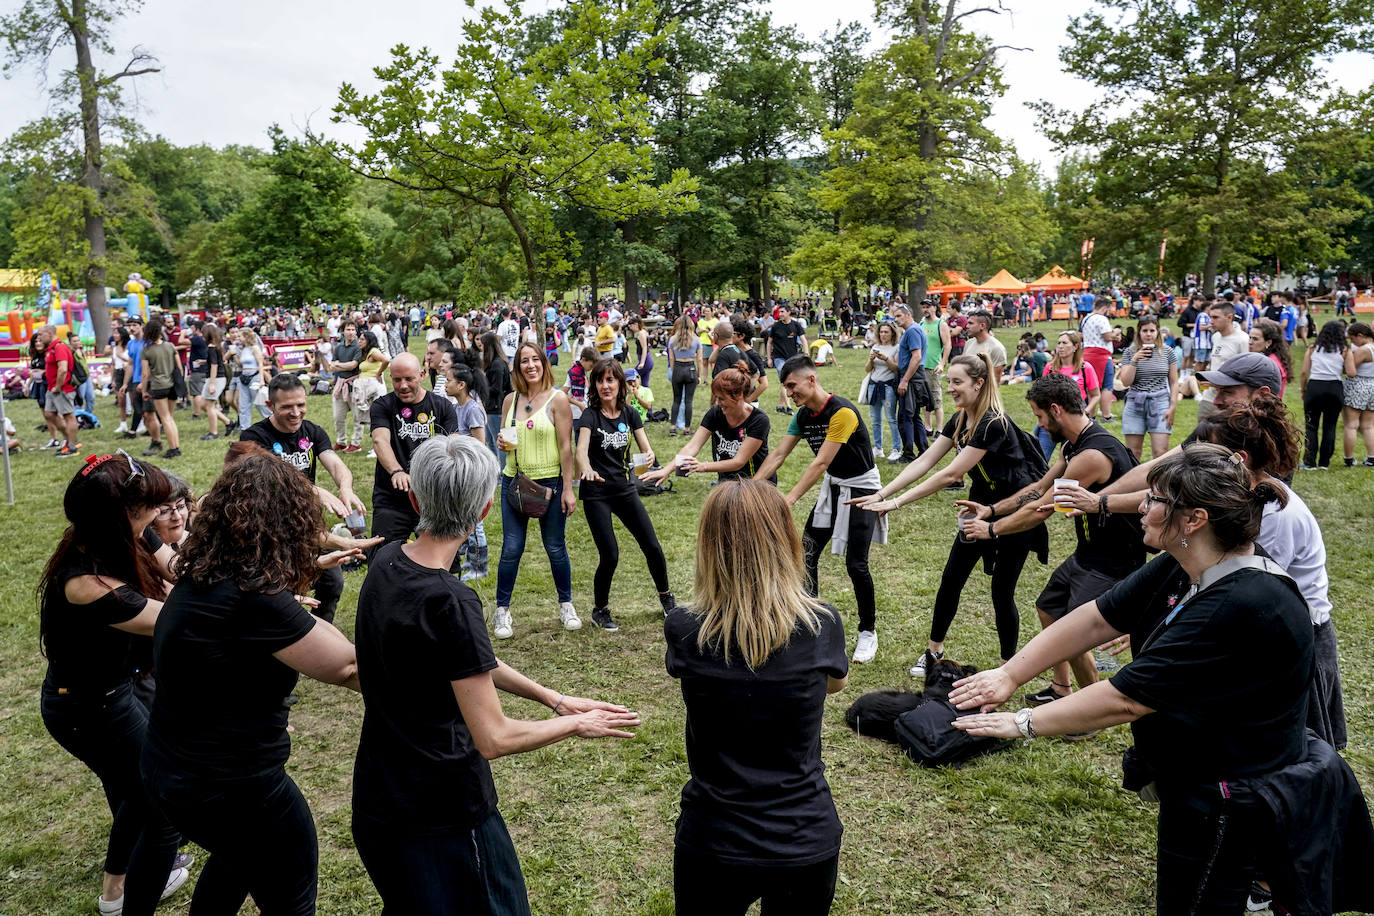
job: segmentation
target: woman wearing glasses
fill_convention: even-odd
[[[138,765],[149,720],[129,678],[128,657],[134,636],[150,637],[162,606],[164,576],[145,531],[171,495],[171,484],[161,471],[121,453],[90,457],[67,487],[63,508],[69,523],[38,584],[41,645],[49,661],[41,700],[43,723],[61,746],[88,766],[100,780],[113,818],[106,851],[102,892],[97,900],[100,913],[152,914],[159,899],[172,893],[187,880],[187,869],[173,867],[178,837],[145,798]]]
[[[1215,444],[1196,444],[1153,464],[1141,508],[1145,544],[1164,552],[1095,600],[1080,607],[1036,637],[1008,663],[960,682],[949,698],[961,708],[981,707],[983,713],[956,719],[955,726],[974,734],[1008,738],[1064,735],[1131,722],[1136,747],[1126,753],[1126,785],[1159,802],[1157,911],[1242,913],[1262,853],[1298,838],[1296,832],[1275,837],[1257,788],[1282,780],[1293,781],[1305,806],[1318,778],[1342,779],[1339,759],[1324,742],[1307,743],[1307,703],[1314,663],[1313,629],[1299,588],[1277,563],[1256,554],[1255,545],[1266,505],[1286,503],[1285,491],[1269,482],[1254,482],[1240,455]],[[1134,659],[1114,676],[1049,705],[1012,714],[993,712],[1015,689],[1052,664],[1129,633]]]
[[[177,551],[188,535],[191,513],[194,503],[189,485],[180,477],[169,472],[164,472],[172,488],[169,499],[158,507],[156,516],[149,528],[162,543],[168,545],[173,551]]]

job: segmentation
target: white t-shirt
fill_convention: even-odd
[[[519,322],[512,318],[508,318],[500,323],[497,330],[505,356],[509,359],[513,358],[520,343],[520,327]]]
[[[340,320],[338,316],[332,316],[326,321],[327,334],[330,339],[337,339],[339,336]]]
[[[1084,348],[1111,349],[1111,344],[1105,339],[1111,332],[1110,320],[1104,315],[1100,313],[1093,313],[1085,318],[1081,326]]]
[[[1249,352],[1249,335],[1233,322],[1231,332],[1226,335],[1214,333],[1212,337],[1212,349],[1208,368],[1224,371],[1224,363],[1235,356]],[[1200,401],[1210,402],[1214,400],[1216,388],[1212,387],[1203,392]]]
[[[1256,543],[1294,579],[1307,603],[1312,624],[1316,626],[1330,620],[1331,608],[1328,594],[1329,582],[1326,567],[1326,553],[1322,533],[1315,517],[1302,499],[1289,487],[1276,481],[1288,496],[1288,504],[1280,510],[1278,503],[1269,503],[1263,510],[1261,527]]]

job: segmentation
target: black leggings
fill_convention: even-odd
[[[1238,798],[1225,804],[1218,801],[1205,811],[1185,799],[1168,797],[1166,788],[1161,785],[1157,847],[1157,913],[1163,916],[1190,914],[1243,913],[1251,881],[1260,878],[1255,838],[1264,835],[1262,805],[1250,798]]]
[[[875,590],[868,563],[871,540],[878,518],[876,513],[853,508],[849,514],[848,539],[845,554],[845,566],[854,590],[858,613],[860,631],[873,632],[876,627],[876,607]],[[818,570],[819,558],[832,537],[832,528],[818,528],[813,525],[814,509],[804,528],[803,537],[805,556],[806,587],[811,595],[818,596]],[[851,492],[854,498],[877,492],[869,489],[854,488]],[[840,487],[832,485],[832,505],[838,505]]]
[[[838,855],[816,864],[800,866],[733,865],[678,848],[674,856],[674,895],[676,916],[743,916],[755,900],[761,900],[761,916],[823,916],[830,911],[837,879]]]
[[[936,597],[929,639],[933,642],[943,643],[957,611],[962,591],[979,560],[987,556],[995,557],[991,579],[991,591],[1001,659],[1007,660],[1014,656],[1018,647],[1020,617],[1015,600],[1015,592],[1019,577],[1031,548],[1031,540],[1029,531],[999,537],[994,541],[963,541],[956,537],[951,547]]]
[[[1343,386],[1339,380],[1310,380],[1304,398],[1304,409],[1306,422],[1304,458],[1305,464],[1329,467],[1336,445],[1336,426],[1343,404]],[[1319,451],[1318,428],[1320,423],[1321,434]]]
[[[612,581],[619,558],[618,544],[612,526],[612,515],[616,516],[637,542],[645,557],[651,577],[659,593],[668,592],[669,586],[666,559],[642,500],[636,493],[610,499],[584,499],[581,504],[600,558],[594,575],[594,600],[596,608],[607,608]]]
[[[687,429],[692,429],[692,407],[694,395],[699,383],[695,366],[690,364],[674,364],[670,376],[672,395],[672,403],[669,419],[670,427],[676,427],[679,421],[679,411],[684,403],[686,411],[683,426]]]
[[[262,916],[310,916],[315,913],[318,864],[318,846],[314,821],[304,797],[282,767],[240,778],[219,780],[190,775],[149,746],[143,756],[143,780],[163,812],[188,839],[201,845],[210,854],[198,878],[190,909],[196,916],[235,916],[250,893]]]

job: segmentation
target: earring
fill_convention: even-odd
[[[1189,545],[1187,536],[1186,535],[1180,538],[1180,545],[1183,549],[1187,549]]]

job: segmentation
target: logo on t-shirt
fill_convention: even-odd
[[[412,410],[408,407],[403,407],[400,412],[400,416],[405,419],[409,419],[412,415]]]
[[[602,448],[607,451],[618,451],[623,450],[629,446],[630,436],[625,424],[621,423],[615,432],[609,432],[605,430],[598,430],[602,437]]]
[[[310,439],[303,437],[297,441],[298,447],[302,449],[310,449]]]
[[[730,439],[716,432],[717,450],[721,458],[732,459],[736,457],[743,443],[744,432],[741,428],[740,433],[740,439]]]
[[[416,441],[423,441],[432,437],[434,431],[432,419],[422,413],[416,422],[399,422],[397,428],[398,438]],[[411,413],[410,408],[404,408],[401,412],[401,417],[409,417]]]

